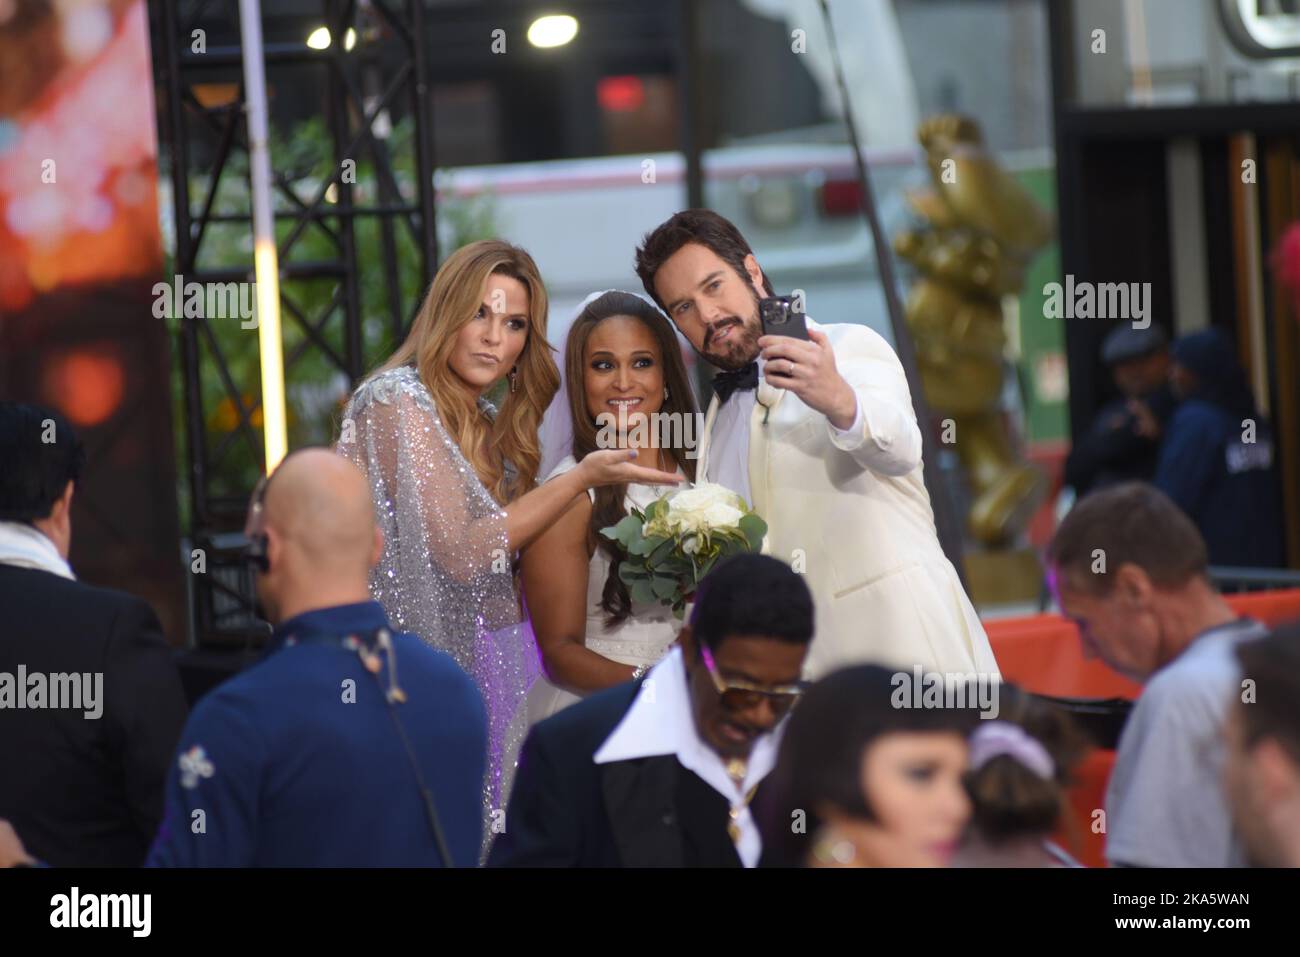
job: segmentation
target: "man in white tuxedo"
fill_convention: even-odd
[[[758,299],[775,295],[747,243],[733,224],[710,210],[681,211],[647,235],[636,253],[636,269],[645,287],[699,354],[721,369],[705,419],[697,470],[700,481],[716,482],[740,493],[769,525],[765,550],[804,571],[816,607],[816,636],[806,660],[805,676],[815,679],[846,665],[868,662],[947,673],[998,674],[988,639],[953,567],[939,545],[929,498],[923,482],[922,443],[903,367],[886,340],[864,325],[807,323],[810,341],[762,334]]]

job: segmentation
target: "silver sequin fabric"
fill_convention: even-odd
[[[501,817],[513,769],[505,767],[503,756],[517,753],[524,730],[511,721],[541,669],[537,649],[521,619],[506,531],[506,513],[488,492],[441,422],[433,398],[412,366],[381,372],[359,385],[344,414],[338,451],[366,472],[384,542],[383,558],[371,574],[370,589],[396,627],[415,634],[452,657],[475,681],[487,706],[489,747],[484,794],[485,825]],[[479,406],[491,416],[495,410],[483,399]]]

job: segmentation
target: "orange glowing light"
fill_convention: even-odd
[[[80,427],[93,427],[107,421],[121,405],[125,390],[125,375],[120,361],[115,357],[100,353],[79,351],[55,358],[44,372],[44,390],[46,397],[59,407],[73,424]]]

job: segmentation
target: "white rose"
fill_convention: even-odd
[[[674,528],[690,532],[712,527],[732,527],[742,518],[744,503],[738,494],[723,486],[707,482],[692,489],[684,489],[668,500],[668,523]]]
[[[669,516],[669,526],[678,537],[701,531],[701,518],[699,513],[694,511],[687,513],[679,512]]]
[[[698,511],[689,513],[679,513],[675,516],[670,518],[670,526],[676,534],[681,535],[700,533],[704,528],[702,516]]]
[[[709,527],[715,529],[729,529],[737,526],[744,513],[739,509],[728,503],[719,502],[710,505],[702,513],[705,524]]]
[[[694,512],[704,507],[717,499],[716,486],[706,484],[683,490],[673,495],[669,503],[670,510],[684,514]]]

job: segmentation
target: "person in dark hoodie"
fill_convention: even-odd
[[[1073,488],[1080,499],[1090,491],[1131,480],[1152,481],[1158,461],[1161,435],[1177,403],[1168,381],[1170,360],[1168,338],[1158,326],[1150,325],[1139,329],[1126,322],[1112,330],[1103,341],[1101,359],[1110,372],[1119,395],[1099,411],[1086,431],[1077,437],[1065,464],[1064,484]]]
[[[1258,413],[1231,340],[1217,328],[1182,337],[1173,344],[1170,382],[1181,402],[1169,422],[1161,448],[1154,483],[1192,518],[1207,544],[1211,565],[1279,568],[1285,564],[1282,519],[1272,430]]]

